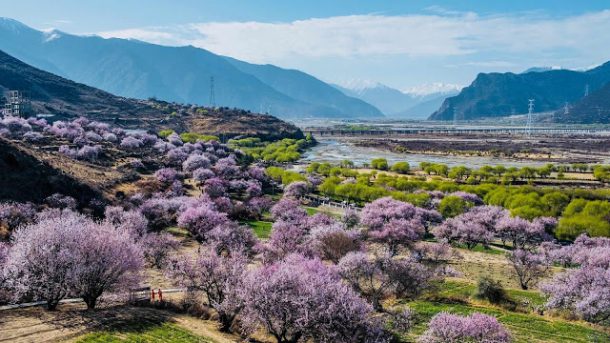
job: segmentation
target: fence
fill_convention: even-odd
[[[317,206],[326,206],[338,208],[342,209],[346,209],[350,208],[356,210],[360,209],[356,204],[345,201],[340,202],[332,200],[330,198],[318,196],[313,194],[309,194],[302,197],[301,196],[301,200],[306,200],[313,204]]]

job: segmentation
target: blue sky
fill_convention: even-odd
[[[307,1],[277,0],[170,1],[118,0],[94,1],[56,0],[47,2],[28,0],[10,1],[0,0],[0,15],[16,19],[38,29],[56,28],[74,34],[99,34],[105,37],[135,38],[165,45],[194,45],[222,54],[257,63],[272,63],[283,67],[301,69],[326,81],[354,85],[379,82],[404,90],[434,89],[468,84],[478,72],[507,71],[519,72],[532,66],[560,66],[568,68],[584,68],[610,60],[610,1],[453,1],[311,0]]]

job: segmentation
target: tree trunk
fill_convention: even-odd
[[[232,316],[225,314],[219,314],[220,330],[222,332],[230,332],[234,320],[234,316]]]
[[[83,300],[85,301],[88,310],[94,310],[97,302],[97,297],[89,296],[88,297],[84,297]]]
[[[373,308],[378,312],[383,312],[383,308],[381,304],[380,299],[377,297],[372,297],[371,301],[372,303]]]
[[[59,303],[59,299],[50,299],[52,300],[47,300],[47,310],[52,311],[56,310],[57,307]]]

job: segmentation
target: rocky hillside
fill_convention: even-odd
[[[214,77],[215,105],[240,108],[252,111],[269,113],[282,118],[299,117],[378,117],[383,115],[376,108],[360,100],[346,96],[323,82],[301,72],[287,70],[271,66],[260,66],[229,59],[205,50],[190,46],[180,47],[171,47],[145,43],[140,41],[120,39],[105,39],[95,36],[78,36],[59,31],[45,32],[38,31],[12,19],[0,18],[0,49],[33,66],[117,95],[140,99],[155,97],[164,101],[210,105],[211,77]]]
[[[8,90],[18,90],[26,92],[31,100],[34,113],[47,113],[56,115],[58,119],[67,119],[82,116],[128,128],[158,130],[162,128],[170,128],[180,131],[192,131],[201,130],[200,133],[231,136],[237,136],[246,134],[271,139],[289,137],[302,137],[300,130],[294,126],[271,116],[255,114],[248,111],[225,108],[207,108],[195,106],[188,106],[151,99],[141,100],[119,97],[101,90],[77,83],[30,66],[5,53],[0,51],[0,92]]]
[[[470,86],[464,88],[458,95],[446,99],[440,108],[428,118],[432,120],[452,120],[456,118],[460,120],[474,119],[484,117],[496,117],[527,113],[528,99],[535,99],[535,112],[546,112],[556,110],[564,106],[565,102],[573,103],[581,99],[584,95],[587,85],[591,93],[597,90],[610,81],[610,62],[585,72],[566,70],[553,70],[520,74],[508,73],[480,73]]]
[[[29,201],[38,203],[47,197],[55,193],[59,193],[73,197],[81,204],[88,204],[95,199],[102,199],[106,197],[99,187],[120,182],[125,176],[102,167],[98,167],[88,164],[79,163],[61,155],[48,153],[41,149],[0,138],[0,195],[0,199],[8,199],[21,202]]]

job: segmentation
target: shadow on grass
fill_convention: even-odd
[[[60,306],[57,311],[47,311],[41,308],[35,310],[25,311],[20,311],[11,315],[16,319],[20,317],[33,317],[39,319],[45,324],[49,325],[58,329],[68,329],[77,330],[83,332],[89,332],[102,329],[110,331],[133,332],[138,332],[145,331],[153,327],[172,321],[173,314],[170,312],[157,311],[146,308],[126,305],[110,306],[90,311],[81,306]]]

